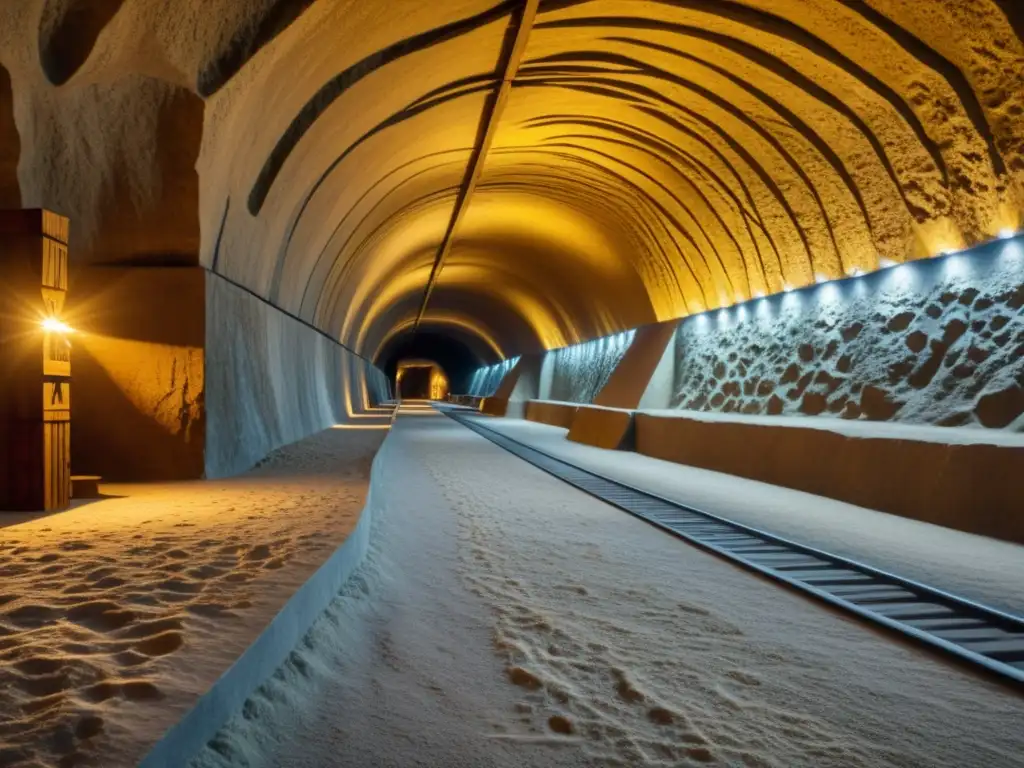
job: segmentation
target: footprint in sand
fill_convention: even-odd
[[[163,694],[156,685],[147,680],[109,680],[98,683],[87,688],[82,692],[84,697],[89,700],[98,703],[119,696],[132,701],[150,701],[162,698]]]
[[[163,656],[172,653],[184,645],[184,639],[182,633],[173,631],[168,631],[155,636],[146,638],[135,645],[135,650],[144,655],[152,657],[159,656]]]
[[[207,618],[221,618],[230,617],[234,615],[231,611],[229,606],[220,603],[212,602],[202,602],[191,604],[185,607],[187,611],[195,615]]]
[[[747,686],[754,687],[761,685],[761,680],[754,675],[742,670],[731,670],[726,673],[728,677],[737,682]]]
[[[249,550],[244,556],[243,560],[250,561],[260,561],[268,559],[271,557],[271,552],[270,547],[266,544],[260,544],[252,547]]]
[[[103,718],[96,715],[86,715],[81,718],[75,727],[75,736],[80,740],[88,740],[100,734],[104,728],[104,722]]]
[[[123,639],[148,638],[170,631],[182,631],[183,625],[180,616],[169,616],[160,618],[144,620],[138,622],[118,633],[118,638]]]
[[[159,582],[155,585],[157,589],[180,595],[194,595],[200,593],[203,589],[203,584],[194,581],[177,578],[169,578]],[[166,593],[163,597],[167,598]]]
[[[203,581],[223,575],[226,571],[226,566],[219,567],[215,564],[207,564],[190,569],[184,574],[198,581]]]
[[[13,663],[14,668],[28,675],[42,675],[53,674],[62,668],[63,664],[63,660],[59,658],[42,656],[33,656]]]
[[[615,689],[620,699],[628,703],[636,703],[644,701],[646,697],[639,691],[622,670],[612,669],[612,675],[615,681]]]
[[[542,687],[541,680],[534,674],[518,666],[515,666],[508,669],[507,673],[510,681],[515,685],[532,690],[536,690]]]
[[[648,719],[652,722],[658,725],[671,725],[675,720],[675,715],[669,710],[663,707],[654,707],[648,710]]]
[[[22,628],[37,628],[55,620],[60,614],[59,609],[44,605],[24,605],[7,613],[5,618],[12,623]]]
[[[573,734],[575,730],[573,722],[567,717],[560,715],[554,715],[549,718],[548,723],[549,728],[554,732],[563,735],[569,735]]]
[[[92,549],[94,545],[83,541],[74,540],[71,540],[60,543],[59,548],[64,551],[82,551]]]
[[[91,601],[69,608],[66,613],[66,619],[89,628],[107,632],[122,628],[136,619],[137,613],[124,608],[121,604],[108,601]]]

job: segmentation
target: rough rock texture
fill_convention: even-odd
[[[1024,239],[1018,238],[952,257],[908,265],[838,284],[829,284],[682,322],[677,336],[674,408],[727,413],[824,416],[954,426],[973,426],[1024,431]]]
[[[207,429],[205,464],[207,477],[223,477],[248,469],[273,450],[333,424],[358,421],[361,411],[370,404],[370,389],[365,386],[371,365],[331,340],[227,282],[211,275],[207,283],[206,411]],[[374,376],[373,397],[381,397],[380,375]]]
[[[6,768],[126,768],[139,765],[144,755],[236,661],[296,592],[352,533],[360,519],[369,484],[370,464],[388,429],[386,422],[358,431],[328,430],[276,452],[258,467],[238,478],[214,482],[101,486],[108,497],[56,515],[4,516],[0,530],[0,570],[3,574],[3,599],[0,603],[3,659],[0,671],[0,764]]]
[[[574,344],[630,327],[680,316],[880,265],[880,257],[901,261],[973,244],[1021,224],[1024,207],[1024,21],[1014,0],[725,0],[721,2],[566,0],[540,4],[477,187],[457,231],[423,324],[427,330],[471,332],[500,356]],[[392,334],[412,324],[481,131],[481,121],[501,79],[509,34],[519,27],[519,2],[483,0],[391,4],[333,0],[179,0],[171,13],[163,0],[5,0],[0,11],[0,193],[13,200],[10,172],[15,151],[21,203],[52,208],[71,217],[75,260],[198,260],[371,357]],[[12,119],[20,138],[9,142]]]
[[[365,375],[365,392],[360,391],[363,400],[356,405],[365,408],[376,407],[392,398],[390,383],[383,371],[365,360],[356,368],[361,367]]]
[[[207,273],[199,267],[93,267],[73,272],[66,318],[74,329],[72,345],[74,372],[72,407],[72,471],[76,474],[97,474],[109,481],[162,481],[202,477],[204,469],[205,419],[205,380],[204,351],[207,327],[204,309]]]
[[[505,376],[515,365],[520,360],[518,356],[494,364],[477,369],[472,377],[468,394],[477,397],[488,397],[493,396]]]
[[[605,384],[629,347],[635,332],[631,330],[613,336],[597,339],[581,344],[554,350],[546,354],[545,365],[551,380],[549,387],[542,386],[541,395],[546,399],[563,402],[590,403]],[[546,378],[542,372],[542,383]]]
[[[0,201],[47,207],[72,218],[72,271],[86,264],[199,265],[221,275],[372,360],[391,338],[410,329],[470,335],[497,358],[552,349],[845,274],[982,242],[1024,221],[1024,47],[1020,4],[1009,0],[725,0],[721,2],[586,0],[544,2],[531,22],[514,0],[378,3],[341,0],[180,0],[171,7],[163,0],[5,0],[0,6]],[[238,372],[266,372],[267,381],[240,384],[246,391],[281,390],[271,379],[305,380],[338,369],[310,350],[239,364]],[[268,447],[290,432],[270,397],[223,423]],[[1016,408],[1019,392],[978,392],[974,420],[995,425]],[[554,398],[588,401],[594,389],[576,374],[557,377]],[[421,324],[416,326],[426,285],[446,240],[452,244]],[[799,397],[805,413],[828,412],[835,399],[817,389]],[[479,158],[484,169],[457,225],[452,215],[468,192],[467,171]],[[507,71],[512,83],[492,131],[487,116]],[[247,315],[234,316],[219,311],[225,334],[243,338]],[[875,390],[866,390],[863,409],[883,414],[894,408]],[[964,352],[949,374],[965,382],[979,363]],[[325,410],[311,400],[298,408],[306,425],[320,424]],[[507,70],[513,32],[525,41],[518,64]],[[927,368],[908,372],[921,387],[939,379]],[[214,434],[217,449],[240,438]],[[338,388],[334,381],[294,387]]]

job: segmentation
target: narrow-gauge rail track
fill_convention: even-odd
[[[629,513],[688,542],[787,585],[852,614],[980,668],[1024,693],[1024,619],[846,558],[840,557],[678,503],[585,469],[516,440],[481,423],[484,417],[470,416],[456,408],[439,407],[447,416],[529,463],[600,500]]]

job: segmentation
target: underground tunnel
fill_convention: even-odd
[[[1020,765],[1024,645],[1024,519],[1017,480],[1024,469],[1024,7],[1012,0],[402,0],[4,0],[0,31],[0,766],[174,766],[593,765]]]

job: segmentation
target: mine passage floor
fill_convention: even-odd
[[[440,407],[446,415],[522,459],[604,503],[620,509],[692,545],[711,552],[725,560],[900,636],[952,657],[984,673],[993,675],[1024,695],[1024,619],[888,571],[882,571],[860,561],[842,557],[677,502],[560,459],[487,426],[489,421],[467,409]]]
[[[368,487],[371,462],[387,432],[387,418],[374,428],[329,429],[277,451],[251,471],[226,480],[101,486],[109,497],[51,515],[0,515],[0,766],[134,766],[259,635],[281,607],[347,537],[358,522]]]
[[[1023,698],[916,648],[904,645],[663,534],[545,474],[443,416],[422,412],[400,414],[384,448],[379,468],[394,478],[380,498],[371,554],[353,580],[281,672],[222,733],[196,764],[203,766],[424,766],[675,765],[702,764],[788,766],[1024,766]]]

